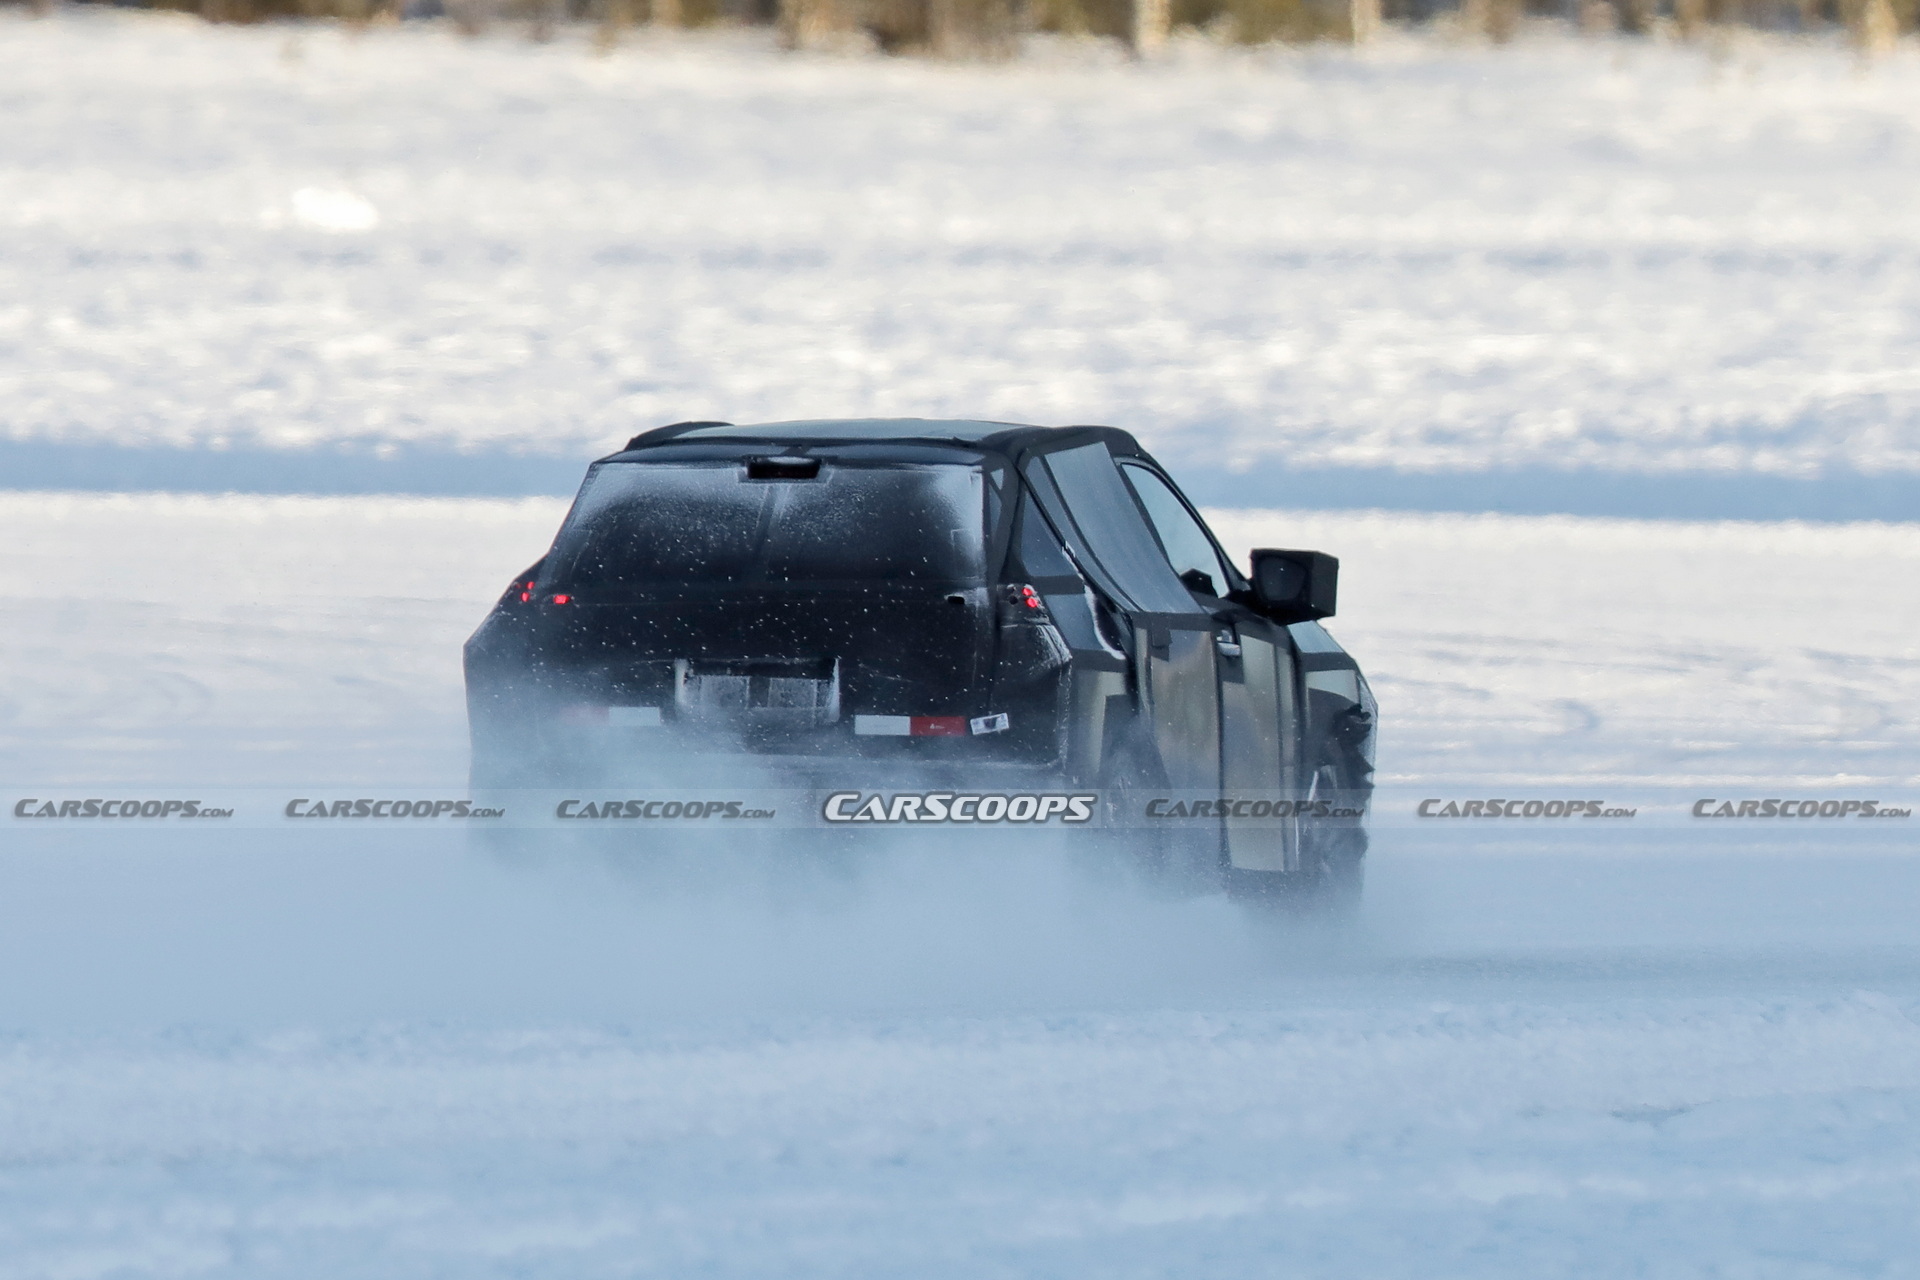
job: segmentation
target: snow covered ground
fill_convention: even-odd
[[[1651,785],[1737,781],[1920,784],[1920,606],[1906,586],[1920,570],[1920,526],[1647,522],[1538,517],[1234,511],[1214,516],[1235,555],[1254,545],[1319,547],[1343,558],[1343,611],[1334,628],[1368,669],[1384,706],[1383,782],[1474,785],[1569,782]],[[512,575],[542,554],[565,508],[556,500],[0,494],[0,541],[32,570],[0,617],[0,776],[21,781],[166,781],[237,786],[306,780],[396,785],[461,782],[465,766],[459,646]]]
[[[1507,51],[1398,36],[1360,56],[1336,50],[1229,52],[1195,40],[1142,67],[1093,46],[1051,46],[1006,67],[776,55],[764,33],[644,35],[597,59],[577,34],[543,47],[504,35],[468,43],[427,25],[366,32],[210,27],[166,16],[76,10],[42,22],[0,13],[0,357],[0,464],[97,477],[39,446],[304,446],[593,455],[641,426],[677,419],[916,413],[1123,424],[1214,478],[1212,493],[1243,505],[1317,506],[1310,489],[1231,488],[1233,468],[1356,468],[1368,475],[1592,472],[1722,476],[1912,476],[1920,467],[1920,80],[1911,48],[1864,72],[1841,47],[1756,37],[1695,48],[1541,35]],[[493,493],[517,479],[505,461],[485,481]],[[434,487],[431,467],[394,482]]]
[[[12,828],[0,865],[0,1277],[673,1276],[1813,1276],[1910,1274],[1920,1203],[1920,863],[1901,839],[1751,848],[1674,837],[1542,843],[1381,834],[1363,918],[1332,930],[1207,900],[1165,901],[1061,848],[927,841],[800,865],[725,849],[487,852],[450,835],[28,832]],[[1229,539],[1327,546],[1348,568],[1341,634],[1376,673],[1387,715],[1384,766],[1398,780],[1913,778],[1913,605],[1896,591],[1920,553],[1913,527],[1704,525],[1575,519],[1237,511],[1216,516]],[[459,783],[458,644],[505,577],[538,554],[560,513],[555,501],[11,494],[0,500],[0,537],[31,570],[0,617],[1,771],[12,778]]]
[[[1176,1277],[1234,1275],[1522,1278],[1552,1275],[1718,1277],[1908,1276],[1920,1239],[1920,1041],[1913,970],[1808,980],[1773,974],[1730,995],[1694,969],[1653,992],[1606,966],[1533,964],[1493,979],[1460,966],[1410,981],[1388,973],[1269,980],[1259,1007],[738,1020],[722,1030],[300,1033],[17,1041],[0,1056],[0,1123],[6,1134],[0,1273],[9,1277],[688,1276]]]

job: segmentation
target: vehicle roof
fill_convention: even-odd
[[[877,443],[888,442],[960,445],[985,452],[1013,455],[1050,443],[1064,443],[1072,436],[1106,439],[1119,453],[1144,453],[1128,433],[1110,427],[1088,426],[1048,427],[991,421],[906,418],[800,420],[752,424],[693,422],[674,424],[635,435],[618,455],[672,443],[765,442],[789,447],[842,442]]]

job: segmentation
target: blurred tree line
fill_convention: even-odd
[[[1010,57],[1025,32],[1113,37],[1137,52],[1151,52],[1179,28],[1199,29],[1234,43],[1338,41],[1361,44],[1387,24],[1445,24],[1460,33],[1505,42],[1529,19],[1561,19],[1592,33],[1670,34],[1686,40],[1735,26],[1801,32],[1844,29],[1863,51],[1880,52],[1920,25],[1920,0],[69,0],[187,12],[220,23],[329,19],[351,24],[442,18],[467,35],[504,24],[519,25],[536,39],[550,37],[563,24],[593,24],[598,44],[614,44],[622,31],[642,25],[689,28],[719,24],[775,26],[787,47],[804,48],[867,40],[888,52],[957,57]],[[57,0],[0,0],[47,12]]]

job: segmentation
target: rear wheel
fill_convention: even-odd
[[[1167,770],[1138,720],[1109,744],[1098,784],[1107,804],[1107,838],[1152,889],[1176,897],[1188,897],[1217,891],[1224,849],[1219,822],[1206,819],[1190,825],[1175,822],[1148,824],[1143,817],[1150,801],[1171,793]]]

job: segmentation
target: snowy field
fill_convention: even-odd
[[[1543,1276],[1909,1276],[1920,1249],[1920,864],[1908,843],[1813,842],[1759,849],[1672,839],[1490,844],[1382,832],[1362,919],[1343,931],[1146,893],[1067,850],[930,842],[797,867],[718,849],[659,857],[469,849],[456,836],[23,834],[9,830],[0,867],[0,1277],[840,1277]],[[1388,724],[1382,763],[1397,781],[1857,779],[1913,783],[1915,529],[1243,511],[1215,515],[1228,539],[1323,546],[1343,556],[1347,589],[1339,632],[1376,674]],[[0,498],[0,541],[33,570],[0,614],[0,775],[149,783],[409,780],[458,787],[463,761],[456,647],[506,577],[539,554],[561,511],[553,501],[12,494]]]
[[[1469,785],[1574,782],[1646,785],[1756,782],[1920,784],[1920,604],[1907,586],[1920,572],[1920,526],[1653,522],[1541,517],[1215,511],[1214,524],[1236,556],[1252,545],[1322,547],[1343,559],[1343,609],[1334,629],[1368,669],[1384,707],[1382,782]],[[562,501],[159,495],[0,494],[0,541],[34,569],[0,617],[0,778],[48,781],[161,781],[242,786],[318,780],[398,785],[462,783],[466,756],[458,647],[512,575],[542,554],[566,507]]]
[[[1681,476],[1738,515],[1741,477],[1882,477],[1876,503],[1910,509],[1920,445],[1920,56],[1910,47],[1864,72],[1841,46],[1744,36],[1698,48],[1538,34],[1509,51],[1396,35],[1362,56],[1336,50],[1229,52],[1195,39],[1140,67],[1097,45],[1049,45],[1006,67],[776,55],[765,33],[640,34],[609,57],[592,57],[580,32],[540,47],[506,34],[467,43],[428,23],[348,35],[94,11],[33,22],[8,9],[0,26],[0,464],[93,487],[187,473],[128,447],[191,446],[211,483],[246,488],[245,457],[286,485],[329,484],[325,467],[272,466],[256,449],[352,445],[372,456],[467,458],[484,492],[551,491],[513,452],[587,457],[659,421],[899,413],[1121,424],[1180,460],[1217,501],[1254,506],[1370,505],[1364,490],[1316,501],[1317,476],[1439,475],[1407,500],[1445,508],[1462,473],[1545,478],[1563,472]],[[444,466],[395,473],[388,487],[445,489]]]

